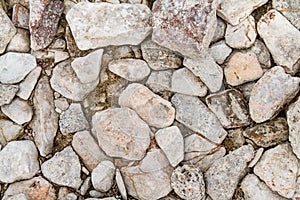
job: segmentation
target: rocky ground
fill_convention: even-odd
[[[0,200],[62,200],[133,199],[150,200],[154,199],[173,200],[179,199],[196,200],[269,200],[300,199],[300,101],[299,94],[300,72],[300,1],[294,0],[190,0],[98,0],[94,1],[66,0],[0,0]]]

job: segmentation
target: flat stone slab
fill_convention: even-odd
[[[17,31],[10,19],[5,12],[1,5],[0,10],[0,24],[1,28],[0,33],[0,54],[2,54],[5,50],[8,44],[13,37],[16,33]]]
[[[299,159],[300,157],[300,140],[299,142],[300,136],[300,98],[298,98],[298,100],[289,106],[287,112],[287,120],[289,128],[289,140],[291,144],[293,151]]]

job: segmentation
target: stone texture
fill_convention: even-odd
[[[105,151],[107,155],[114,157],[119,157],[124,158],[128,160],[141,160],[144,156],[146,151],[149,146],[150,142],[150,135],[151,131],[147,124],[132,110],[128,108],[114,108],[98,112],[94,115],[92,119],[93,129],[94,134],[98,137],[99,146]]]
[[[224,38],[227,25],[226,24],[221,18],[217,17],[217,26],[215,30],[214,35],[212,39],[212,42],[216,42]]]
[[[16,139],[18,137],[22,134],[22,130],[23,130],[22,126],[18,125],[14,123],[9,120],[4,119],[0,119],[0,133],[1,131],[0,138],[0,145],[4,146],[9,142]]]
[[[265,152],[260,160],[254,168],[254,173],[270,187],[273,191],[277,192],[282,196],[288,198],[292,198],[294,194],[296,187],[296,181],[298,170],[299,163],[296,156],[292,152],[291,147],[287,144],[283,144],[275,147],[266,151]]]
[[[154,92],[156,93],[160,93],[171,90],[171,80],[173,71],[171,70],[165,70],[163,71],[152,71],[146,82],[146,86]]]
[[[264,151],[264,148],[260,148],[256,150],[255,155],[251,162],[249,163],[248,167],[252,168],[252,166],[253,168],[260,159]]]
[[[5,51],[6,47],[12,38],[16,33],[16,29],[13,24],[9,18],[6,14],[1,5],[0,7],[0,27],[1,25],[0,34],[0,54],[1,54]]]
[[[67,13],[66,18],[69,24],[77,45],[80,50],[85,50],[108,46],[111,45],[124,45],[126,44],[137,45],[143,41],[151,32],[152,28],[150,24],[151,12],[147,6],[139,4],[120,4],[100,3],[80,2],[72,7]]]
[[[256,122],[259,123],[266,121],[275,117],[282,107],[291,100],[293,99],[299,90],[299,83],[300,79],[296,77],[292,77],[284,72],[283,68],[279,66],[275,66],[266,72],[263,76],[253,87],[249,102],[249,106],[251,118]],[[280,88],[276,87],[280,84]]]
[[[170,102],[163,99],[159,96],[150,91],[148,88],[140,84],[132,83],[122,92],[119,98],[119,105],[123,107],[128,107],[136,111],[139,116],[146,122],[151,126],[159,128],[163,128],[169,126],[173,123],[175,116],[175,110],[172,106]]]
[[[10,52],[15,52],[26,53],[30,51],[30,39],[29,32],[26,30],[19,28],[18,27],[17,32],[13,37],[7,47],[7,51]]]
[[[209,49],[209,52],[210,54],[218,64],[223,64],[226,59],[230,54],[232,51],[232,49],[226,44],[224,40],[222,40],[218,42],[213,44]]]
[[[16,194],[12,196],[8,197],[8,200],[29,200],[28,196],[26,194],[20,193],[21,194]]]
[[[256,54],[258,60],[262,67],[263,68],[270,68],[271,66],[271,57],[268,49],[264,43],[260,40],[256,39],[253,45],[254,46],[251,46],[250,50]]]
[[[300,3],[299,1],[281,0],[272,0],[272,7],[282,13],[299,31],[300,27],[300,15],[299,13]]]
[[[291,144],[293,151],[299,159],[300,157],[300,116],[300,99],[299,97],[297,101],[296,101],[288,107],[287,114],[287,121],[289,129],[289,140]]]
[[[0,106],[1,106],[11,103],[11,102],[16,94],[18,92],[19,88],[17,85],[13,85],[1,84],[0,82]]]
[[[32,178],[38,172],[39,168],[38,156],[38,152],[33,142],[29,140],[23,140],[21,141],[13,141],[8,143],[0,152],[0,181],[6,183],[12,183],[16,181]]]
[[[225,130],[223,129],[221,124],[215,114],[210,111],[206,106],[200,99],[196,97],[179,94],[175,94],[172,98],[172,102],[176,109],[176,120],[180,122],[192,130],[204,136],[210,140],[214,142],[219,144],[223,141],[227,134]]]
[[[94,168],[91,174],[91,178],[93,186],[95,189],[101,192],[106,192],[112,187],[115,174],[115,169],[116,171],[114,164],[110,161],[103,161],[99,163],[96,168]]]
[[[29,10],[24,6],[20,4],[14,4],[13,7],[12,17],[12,21],[15,26],[19,28],[28,29],[29,29]]]
[[[42,69],[41,67],[37,67],[31,71],[19,85],[19,90],[17,94],[16,95],[22,99],[24,100],[28,100],[33,90],[34,89],[39,77],[41,73]]]
[[[284,67],[287,73],[291,73],[292,74],[296,73],[299,68],[300,64],[300,44],[294,41],[300,41],[300,32],[281,14],[275,10],[271,10],[264,15],[263,15],[257,24],[257,29],[259,34],[264,41],[270,52],[275,63]]]
[[[245,137],[243,135],[243,129],[241,128],[236,128],[238,129],[234,129],[228,130],[228,134],[225,139],[223,143],[223,144],[226,148],[226,150],[231,151],[236,149],[244,145],[245,141]]]
[[[116,169],[116,173],[115,180],[119,191],[121,195],[122,199],[127,200],[127,193],[124,181],[123,180],[121,173],[119,169]]]

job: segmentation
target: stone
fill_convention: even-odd
[[[170,126],[173,122],[175,117],[175,110],[170,102],[153,93],[146,87],[140,84],[136,83],[132,83],[122,92],[119,98],[119,105],[122,107],[127,107],[132,109],[147,123],[151,126],[158,128],[162,128]]]
[[[219,146],[216,148],[200,160],[195,164],[199,170],[203,172],[207,171],[214,162],[219,159],[225,156],[226,152],[226,149],[224,147],[220,146]]]
[[[94,168],[91,174],[91,178],[93,186],[95,189],[101,192],[106,192],[112,187],[115,174],[115,169],[116,171],[114,164],[110,161],[103,161],[99,163],[96,168]]]
[[[247,163],[253,159],[254,155],[254,148],[250,145],[245,145],[231,152],[227,155],[215,161],[211,166],[205,173],[205,177],[207,189],[207,194],[213,199],[217,199],[222,200],[231,199],[233,196],[236,188],[239,182],[243,175],[244,170],[247,168]]]
[[[13,37],[16,33],[16,29],[10,19],[5,12],[2,7],[1,5],[0,7],[0,24],[2,28],[1,27],[0,34],[0,54],[4,53],[5,50],[8,44]]]
[[[206,106],[199,98],[176,93],[173,97],[171,101],[176,109],[176,120],[183,124],[192,130],[202,135],[211,141],[215,142],[215,143],[219,144],[223,141],[227,134],[227,133],[223,128],[220,122],[213,112],[210,111]]]
[[[11,85],[3,84],[0,83],[0,106],[7,105],[5,104],[10,104],[14,97],[18,91],[19,90],[19,86],[15,85]]]
[[[171,87],[171,91],[175,91],[174,92],[188,95],[195,96],[203,97],[204,96],[207,94],[207,88],[201,80],[197,77],[189,70],[186,68],[182,68],[173,72],[172,77]]]
[[[102,62],[102,56],[104,51],[103,49],[99,49],[95,51],[94,51],[83,57],[76,58],[72,61],[71,66],[72,68],[75,72],[77,76],[81,83],[88,83],[93,82],[98,80]]]
[[[252,160],[248,165],[249,168],[251,168],[255,166],[256,164],[260,159],[264,151],[264,148],[260,148],[256,150],[254,158]]]
[[[218,93],[212,94],[206,97],[206,103],[208,107],[218,118],[223,126],[223,127],[228,128],[233,128],[247,126],[251,123],[251,119],[249,114],[248,107],[244,99],[242,94],[238,91],[233,89],[229,89]]]
[[[68,59],[70,56],[68,52],[59,50],[52,50],[53,53],[54,51],[54,62],[55,64]],[[81,77],[83,76],[78,76]]]
[[[35,114],[33,118],[32,125],[32,129],[35,143],[39,151],[40,155],[44,157],[52,153],[53,144],[56,134],[58,127],[58,115],[55,111],[54,102],[54,96],[49,83],[49,79],[44,75],[39,81],[36,87],[33,99]]]
[[[16,95],[22,99],[24,100],[28,100],[33,90],[34,89],[39,77],[41,73],[42,69],[41,67],[37,67],[31,71],[19,85],[19,90],[17,94]]]
[[[23,130],[22,126],[16,124],[9,120],[4,119],[0,119],[0,133],[1,131],[0,138],[0,145],[4,146],[9,142],[16,139],[21,135],[22,135],[22,130]]]
[[[87,177],[83,182],[80,188],[80,195],[84,196],[86,195],[88,190],[89,190],[90,187],[91,189],[91,177]]]
[[[56,109],[60,109],[61,112],[67,110],[69,106],[69,104],[66,98],[62,97],[55,99],[54,102]]]
[[[66,41],[62,38],[56,38],[56,40],[55,38],[49,47],[49,49],[54,50],[62,50],[66,49]],[[100,53],[101,52],[100,48],[99,51],[95,51],[96,54],[96,52]]]
[[[0,152],[0,181],[6,183],[12,183],[16,181],[27,179],[31,178],[39,172],[38,152],[33,142],[29,140],[23,140],[21,141],[12,141],[7,144]]]
[[[290,22],[292,24],[299,30],[300,28],[300,15],[298,11],[299,11],[300,3],[299,1],[280,0],[279,0],[272,0],[272,7],[282,13]]]
[[[226,26],[226,24],[221,18],[217,17],[217,26],[215,30],[214,35],[211,42],[214,43],[224,38],[226,29],[227,24]]]
[[[118,189],[121,195],[122,199],[127,200],[127,193],[125,184],[120,171],[117,167],[116,172],[115,180],[118,188]]]
[[[174,69],[179,68],[182,64],[182,60],[180,56],[166,48],[159,45],[151,40],[148,40],[141,43],[141,49],[143,58],[148,64],[151,69],[156,70]]]
[[[236,25],[243,21],[245,19],[257,8],[258,8],[266,3],[267,3],[268,0],[248,0],[244,1],[234,0],[221,0],[218,6],[217,13],[219,17],[220,17],[232,25]]]
[[[231,151],[236,149],[244,145],[245,141],[245,137],[243,135],[243,129],[241,128],[236,128],[238,129],[234,129],[228,130],[228,134],[224,141],[223,140],[223,144],[226,148],[226,150]]]
[[[124,107],[125,108],[115,108],[109,109],[95,113],[92,118],[93,132],[98,138],[99,145],[104,151],[108,155],[112,157],[120,157],[129,160],[140,160],[145,156],[146,151],[150,144],[150,135],[151,131],[147,124],[132,110]]]
[[[209,52],[210,54],[218,64],[223,64],[228,56],[229,56],[232,51],[232,49],[226,44],[224,40],[222,40],[218,42],[211,45],[209,49]]]
[[[13,121],[18,124],[21,125],[27,122],[31,121],[33,115],[33,111],[31,106],[25,101],[18,98],[16,98],[8,105],[1,106],[1,111],[8,117]]]
[[[29,74],[37,65],[35,58],[35,57],[29,54],[25,53],[20,53],[8,52],[0,57],[0,82],[6,84],[12,84],[17,83],[23,80],[27,74]]]
[[[19,193],[21,194],[18,194],[8,197],[8,200],[29,200],[28,196],[23,193]]]
[[[124,59],[114,60],[108,64],[108,69],[112,72],[125,79],[132,82],[137,82],[142,80],[146,78],[150,73],[150,69],[145,61],[139,59],[135,59],[127,58],[128,59]]]
[[[213,37],[216,26],[217,25],[216,12],[217,1],[206,1],[202,0],[198,1],[192,1],[187,3],[184,1],[158,0],[154,2],[152,10],[153,14],[153,27],[152,40],[160,45],[170,49],[170,50],[178,52],[185,56],[193,58],[197,58],[202,52],[207,50],[210,43]]]
[[[291,144],[293,151],[299,159],[300,157],[300,147],[299,143],[300,135],[300,98],[297,98],[299,99],[289,106],[286,114],[287,116],[287,121],[289,129],[289,140]]]
[[[249,82],[242,85],[237,86],[236,88],[242,93],[246,101],[249,102],[249,101],[252,91],[253,88],[256,83],[254,80],[253,82]]]
[[[192,166],[187,165],[183,165],[176,168],[173,172],[171,178],[171,185],[177,195],[183,199],[190,199],[188,200],[195,199],[202,199],[205,195],[205,184],[202,173],[199,169]]]
[[[299,68],[300,64],[300,44],[296,42],[300,40],[300,32],[281,14],[277,11],[273,9],[269,11],[264,15],[260,19],[257,24],[257,29],[259,34],[265,43],[270,52],[275,63],[280,66],[284,67],[287,73],[295,74]]]
[[[59,20],[64,8],[64,3],[59,0],[46,0],[48,1],[40,0],[29,0],[30,6],[30,14],[29,27],[31,38],[31,48],[34,50],[38,50],[43,49],[50,45],[54,38],[57,32]]]
[[[10,52],[15,52],[26,53],[30,51],[30,41],[29,32],[18,27],[17,32],[13,37],[7,47],[7,51]]]
[[[293,153],[291,147],[287,144],[282,144],[270,149],[265,151],[261,158],[254,168],[254,172],[259,178],[265,182],[268,187],[282,196],[288,198],[292,198],[294,194],[296,187],[296,181],[298,170],[299,162],[296,157]]]
[[[68,109],[61,113],[59,119],[59,124],[60,130],[62,133],[63,134],[72,133],[85,130],[89,128],[89,124],[83,112],[81,105],[78,103],[72,103],[68,108]]]
[[[115,45],[115,46],[128,44],[133,45],[139,45],[151,32],[152,28],[150,24],[151,18],[151,11],[146,5],[138,4],[120,4],[100,3],[80,2],[73,6],[68,12],[66,16],[67,21],[70,26],[73,35],[77,45],[80,50],[94,49],[111,45]]]
[[[295,97],[299,90],[299,85],[300,79],[296,77],[292,77],[284,72],[283,68],[279,66],[273,67],[264,74],[254,86],[249,100],[249,108],[251,117],[256,123],[260,123],[266,121],[275,117],[284,105],[290,101]],[[281,84],[281,88],[277,88],[278,84]]]
[[[270,68],[271,66],[271,59],[269,51],[265,44],[260,40],[256,39],[254,43],[251,47],[250,50],[256,54],[257,58],[263,69],[264,68]]]
[[[81,171],[81,167],[80,162],[78,157],[71,147],[67,146],[61,151],[56,153],[53,157],[46,161],[41,165],[41,169],[43,176],[52,182],[58,185],[63,186],[71,187],[72,188],[77,189],[81,186],[82,181],[80,177]]]
[[[155,93],[161,93],[165,91],[170,91],[171,89],[171,80],[173,71],[171,70],[165,70],[163,71],[152,71],[146,82],[146,86],[150,89]]]
[[[184,142],[183,137],[178,127],[176,126],[173,126],[158,130],[155,134],[155,139],[158,145],[162,150],[164,152],[170,163],[174,168],[176,166],[183,160],[184,156]]]
[[[19,28],[28,29],[29,29],[29,10],[24,6],[20,4],[14,4],[13,7],[12,17],[12,21],[15,26]]]
[[[243,135],[248,138],[252,140],[255,144],[261,147],[265,147],[265,148],[273,146],[279,144],[288,140],[289,132],[289,128],[286,119],[282,117],[279,117],[269,121],[259,124],[257,124],[252,127],[248,127],[243,131]]]

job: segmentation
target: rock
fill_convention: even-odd
[[[36,148],[33,142],[29,140],[24,140],[20,141],[13,141],[8,143],[0,152],[0,181],[6,183],[12,183],[16,181],[32,178],[39,170],[38,153]]]
[[[299,12],[296,11],[299,10],[300,4],[300,2],[298,1],[280,0],[272,0],[272,7],[282,13],[299,31],[300,27],[300,16]]]
[[[31,106],[25,101],[18,98],[16,98],[8,105],[1,106],[1,111],[8,117],[13,121],[18,124],[21,125],[27,122],[31,121],[33,115],[33,111]]]
[[[172,102],[176,109],[176,120],[180,122],[192,130],[202,135],[208,139],[214,142],[219,144],[223,141],[227,134],[225,130],[223,129],[221,124],[218,119],[206,106],[201,100],[196,97],[179,94],[175,94],[172,98]]]
[[[60,113],[63,111],[67,110],[69,106],[69,104],[66,98],[62,97],[60,98],[58,98],[54,100],[54,103],[57,111],[58,108],[60,111]]]
[[[242,178],[244,170],[247,168],[247,164],[254,156],[254,148],[250,145],[245,145],[231,152],[226,156],[215,161],[211,166],[205,173],[205,177],[207,188],[207,194],[213,199],[217,199],[221,200],[230,199],[233,197],[234,193],[240,179]]]
[[[65,60],[69,58],[70,56],[68,52],[57,50],[52,50],[53,53],[54,51],[54,62],[55,64]]]
[[[289,140],[291,144],[293,151],[299,159],[300,157],[300,140],[299,142],[300,136],[300,98],[297,98],[299,99],[289,106],[286,114],[287,116],[287,121],[289,128]]]
[[[129,195],[133,196],[135,198],[143,200],[154,199],[159,199],[165,196],[172,190],[171,185],[171,181],[170,179],[173,169],[169,164],[169,162],[161,150],[157,149],[151,149],[147,154],[141,162],[136,166],[130,166],[121,168],[121,172]]]
[[[94,168],[91,174],[91,178],[93,186],[95,189],[101,192],[106,192],[112,187],[115,174],[115,168],[114,164],[110,161],[103,161],[99,163],[96,168]]]
[[[14,4],[13,7],[12,17],[12,21],[15,26],[19,28],[28,29],[29,29],[29,10],[24,6],[20,4]]]
[[[30,15],[29,26],[31,38],[31,48],[34,50],[38,50],[46,48],[53,40],[57,32],[58,24],[59,20],[64,8],[64,3],[59,0],[46,0],[48,1],[40,0],[29,0],[30,6]]]
[[[178,127],[176,126],[172,126],[167,128],[161,129],[155,133],[155,139],[159,146],[165,154],[169,161],[171,165],[171,166],[175,167],[176,166],[183,160],[184,156],[184,142],[183,137]]]
[[[273,59],[276,64],[284,67],[287,73],[295,74],[299,68],[300,64],[299,58],[300,56],[300,44],[296,42],[300,40],[300,32],[281,14],[275,10],[271,10],[261,17],[261,18],[257,24],[257,29],[259,34],[264,41],[271,54]]]
[[[62,134],[72,133],[85,130],[89,128],[89,124],[83,112],[80,104],[78,103],[72,103],[68,108],[68,109],[61,113],[59,121],[60,132],[61,130]]]
[[[72,62],[71,65],[72,68],[76,74],[81,83],[89,83],[94,82],[98,80],[102,62],[102,56],[104,51],[103,49],[99,49],[95,51],[91,53],[90,53],[84,57],[75,58]]]
[[[221,18],[217,17],[217,26],[215,30],[214,35],[211,42],[213,43],[218,41],[224,38],[226,29],[226,24]]]
[[[248,0],[244,1],[234,0],[221,0],[220,4],[218,6],[217,13],[219,17],[220,17],[232,25],[236,25],[243,21],[245,19],[257,8],[261,6],[266,3],[267,3],[268,0]]]
[[[110,71],[127,80],[133,82],[137,82],[142,80],[146,78],[150,73],[150,69],[145,61],[139,59],[135,59],[127,58],[129,59],[125,59],[113,60],[113,61],[109,63],[108,67]]]
[[[276,118],[276,119],[259,124],[256,124],[256,125],[252,127],[248,127],[243,131],[243,135],[248,138],[252,140],[256,145],[267,148],[268,147],[276,145],[283,142],[287,141],[289,132],[288,129],[288,125],[286,119],[281,117]]]
[[[178,68],[182,65],[182,61],[181,57],[168,49],[161,46],[157,44],[151,40],[147,40],[147,41],[141,43],[141,48],[143,59],[148,63],[149,67],[153,69],[154,70],[163,70],[172,68],[174,69]]]
[[[207,93],[207,88],[199,78],[194,75],[191,71],[186,68],[182,68],[177,70],[172,74],[171,91],[178,93],[194,96],[198,96],[202,97],[206,95]]]
[[[0,119],[0,133],[1,131],[0,138],[0,145],[4,146],[9,142],[16,139],[22,134],[22,130],[23,130],[22,126],[16,124],[10,121],[11,120]]]
[[[83,182],[80,188],[80,195],[84,196],[86,195],[88,190],[89,190],[90,187],[91,189],[91,178],[89,177],[87,177]]]
[[[0,57],[0,82],[6,84],[12,84],[17,83],[24,79],[26,75],[30,73],[37,65],[35,58],[35,57],[29,54],[23,53],[18,53],[8,52]]]
[[[19,97],[24,100],[28,100],[36,84],[41,73],[42,69],[41,67],[37,67],[31,71],[19,85],[19,90],[17,94],[15,94]]]
[[[176,168],[173,172],[171,178],[171,185],[177,195],[183,199],[202,199],[205,195],[205,185],[202,172],[197,168],[188,165],[184,165]]]
[[[232,49],[226,44],[224,40],[222,40],[218,42],[213,44],[209,49],[209,52],[210,54],[218,64],[223,64],[226,59],[230,54],[232,51]]]
[[[66,48],[66,41],[62,38],[58,38],[54,39],[54,40],[49,47],[49,49],[54,50],[65,50]],[[94,53],[98,52],[99,53],[101,52],[100,48],[99,50],[94,51]]]
[[[223,157],[226,153],[226,149],[224,147],[220,146],[219,146],[216,148],[200,160],[195,164],[199,170],[203,172],[207,171],[212,164],[217,160]]]
[[[19,88],[17,85],[13,85],[1,84],[0,82],[0,106],[7,105],[5,104],[10,104],[17,92],[18,92]]]
[[[121,173],[119,169],[116,169],[116,173],[115,180],[119,191],[121,195],[122,199],[127,200],[127,193],[124,181],[123,180]]]
[[[249,102],[249,108],[251,117],[256,123],[260,123],[268,120],[274,118],[283,106],[290,101],[295,97],[299,90],[299,85],[300,79],[296,77],[292,77],[284,72],[283,68],[279,66],[275,66],[266,72],[263,76],[253,87]],[[277,88],[278,84],[282,84],[280,88]]]
[[[173,71],[171,70],[165,70],[163,71],[152,71],[146,82],[146,86],[154,92],[156,93],[160,93],[166,91],[170,91],[171,89],[171,81]]]
[[[162,128],[170,126],[173,122],[175,117],[175,110],[172,106],[170,102],[163,99],[159,96],[150,91],[147,87],[137,83],[132,83],[122,92],[119,98],[119,105],[123,107],[128,107],[132,109],[146,122],[150,125],[158,128]]]
[[[263,68],[270,68],[271,66],[271,61],[270,54],[268,49],[265,45],[261,40],[256,39],[253,45],[254,46],[251,46],[250,50],[256,54],[257,58],[257,59]]]
[[[52,152],[53,144],[56,134],[58,127],[58,116],[55,111],[54,102],[54,96],[49,83],[49,79],[46,77],[42,77],[39,81],[36,87],[34,97],[33,99],[35,114],[33,118],[32,127],[34,139],[36,145],[39,151],[40,155],[45,157]]]
[[[2,28],[1,27],[0,34],[0,54],[4,53],[6,47],[10,41],[16,33],[16,29],[13,24],[9,18],[6,14],[1,5],[0,7],[0,24]],[[0,71],[2,71],[1,69]]]
[[[72,7],[68,12],[66,18],[69,24],[77,45],[80,50],[94,49],[111,45],[115,45],[115,46],[128,44],[133,45],[137,45],[143,41],[151,32],[152,28],[150,24],[151,12],[147,6],[139,4],[120,4],[100,3],[80,2]]]
[[[8,200],[29,200],[28,196],[22,193],[21,193],[19,194],[18,194],[8,197]]]
[[[255,155],[251,162],[249,163],[248,167],[252,168],[252,166],[253,168],[260,159],[264,151],[264,148],[258,148],[260,149],[256,150]]]
[[[282,196],[288,198],[292,198],[294,194],[296,187],[296,180],[298,171],[298,167],[299,163],[296,156],[292,152],[291,147],[287,144],[283,144],[275,147],[266,151],[261,158],[254,168],[254,173],[270,187],[273,191],[277,192]]]
[[[207,50],[213,36],[217,24],[216,13],[216,1],[194,1],[186,3],[185,1],[158,0],[153,5],[152,11],[153,13],[153,27],[152,40],[160,45],[170,49],[170,50],[178,52],[187,57],[196,58],[201,55],[203,51]]]
[[[240,91],[241,91],[243,95],[247,102],[249,101],[252,91],[253,88],[256,83],[257,82],[252,81],[254,82],[249,82],[242,85],[237,86],[236,88]]]
[[[128,108],[114,108],[95,113],[92,119],[93,129],[94,134],[98,137],[99,146],[104,150],[107,155],[114,157],[119,157],[124,158],[128,160],[141,160],[144,156],[146,151],[149,146],[150,142],[150,135],[151,131],[147,124],[142,120],[139,117],[134,111]]]
[[[29,32],[18,27],[17,32],[13,37],[7,47],[7,51],[10,52],[15,52],[26,53],[30,51],[30,41]]]
[[[81,177],[80,179],[81,167],[80,162],[78,157],[75,152],[74,152],[70,146],[68,146],[61,151],[57,153],[51,158],[43,163],[41,166],[42,173],[44,176],[46,178],[57,185],[70,187],[75,189],[79,188],[82,182]]]
[[[67,187],[60,187],[58,193],[58,198],[56,199],[61,200],[76,200],[78,199],[76,194],[72,193]]]
[[[248,107],[244,99],[242,94],[236,90],[232,89],[230,89],[218,93],[212,94],[206,97],[206,101],[207,105],[211,111],[215,113],[215,114],[218,118],[223,126],[223,127],[228,128],[233,128],[245,126],[249,125],[251,122],[250,116],[249,114]]]
[[[231,151],[236,149],[244,145],[245,141],[245,139],[243,135],[243,129],[241,128],[236,128],[238,129],[234,129],[228,130],[228,134],[225,139],[223,143],[223,144],[226,148],[226,150]]]

